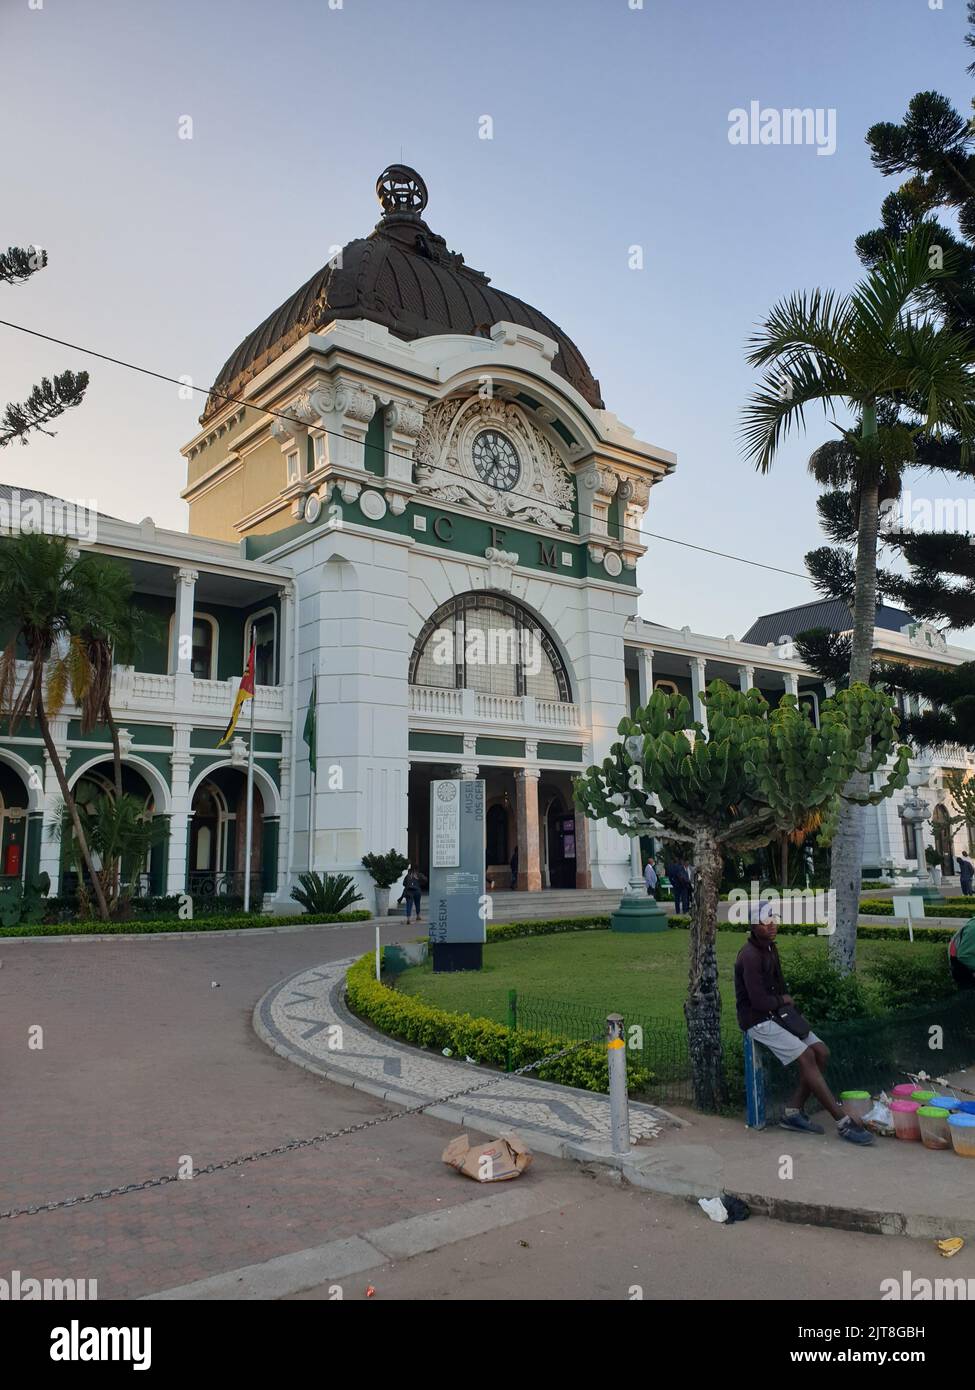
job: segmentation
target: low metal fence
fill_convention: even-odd
[[[935,1078],[970,1067],[975,1060],[975,990],[909,1011],[845,1022],[817,1025],[815,1031],[831,1050],[826,1079],[834,1093],[856,1089],[877,1094],[923,1070]],[[624,1013],[624,1038],[628,1060],[653,1074],[650,1083],[630,1091],[633,1099],[692,1106],[695,1097],[685,1021]],[[508,1026],[545,1033],[564,1043],[600,1036],[613,1001],[603,1008],[511,990],[508,999]],[[732,1014],[722,1019],[723,1068],[728,1106],[741,1111],[746,1105],[745,1041]],[[775,1121],[797,1086],[797,1066],[783,1067],[761,1046],[756,1049],[767,1122]]]

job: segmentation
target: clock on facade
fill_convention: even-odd
[[[505,435],[494,429],[480,431],[472,443],[472,457],[476,472],[483,482],[501,491],[511,490],[517,483],[520,476],[521,466],[518,454],[513,444]]]

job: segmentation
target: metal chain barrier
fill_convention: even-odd
[[[315,1136],[292,1140],[268,1149],[210,1164],[194,1170],[193,1178],[213,1174],[249,1163],[302,1149],[363,1131],[406,1116],[419,1114],[434,1106],[465,1097],[517,1076],[526,1074],[601,1039],[602,1034],[573,1043],[554,1053],[523,1066],[510,1073],[502,1073],[484,1082],[409,1107]],[[131,1193],[161,1187],[174,1182],[187,1181],[176,1174],[165,1174],[140,1182],[132,1183],[56,1201],[0,1212],[0,1220],[58,1210]]]

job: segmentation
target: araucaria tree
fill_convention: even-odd
[[[809,466],[820,483],[847,491],[856,517],[855,558],[850,559],[848,581],[853,617],[849,667],[851,684],[870,680],[878,586],[877,561],[880,500],[898,496],[903,470],[918,462],[919,442],[949,435],[964,441],[973,435],[975,386],[969,333],[939,324],[923,307],[924,294],[947,272],[932,252],[930,229],[917,228],[889,251],[851,295],[844,297],[818,291],[780,302],[752,337],[746,360],[766,372],[743,412],[745,453],[763,473],[768,470],[790,428],[803,425],[805,408],[818,404],[827,415],[843,406],[852,414],[852,424],[814,453]],[[868,786],[863,771],[856,770],[847,789],[833,841],[831,879],[836,896],[837,929],[829,945],[838,968],[849,972],[855,964],[857,919],[864,840],[863,798]]]
[[[890,763],[882,786],[858,799],[875,803],[906,783],[909,749],[896,745],[897,715],[891,698],[860,683],[823,703],[819,729],[789,694],[773,709],[756,689],[743,693],[715,680],[706,692],[708,731],[692,719],[688,699],[656,690],[646,705],[618,724],[619,739],[601,765],[591,767],[575,783],[575,801],[590,819],[602,819],[625,836],[648,835],[691,844],[696,875],[689,944],[689,983],[685,1009],[696,1106],[706,1110],[718,1109],[725,1099],[715,936],[723,857],[767,844],[780,833],[810,829],[859,770],[866,777]]]
[[[27,444],[27,436],[34,431],[50,435],[54,433],[46,427],[65,411],[81,403],[89,381],[88,373],[65,371],[51,379],[44,377],[39,385],[35,385],[24,402],[7,404],[0,418],[0,449],[15,440]],[[47,252],[32,246],[28,248],[11,247],[5,252],[0,252],[0,284],[20,285],[47,265]]]

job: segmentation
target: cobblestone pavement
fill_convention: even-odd
[[[300,973],[267,993],[255,1014],[255,1025],[267,1043],[282,1055],[327,1076],[408,1105],[435,1100],[490,1079],[490,1071],[462,1061],[451,1060],[395,1042],[369,1028],[349,1013],[342,1000],[345,969],[352,961],[338,961]],[[498,1132],[504,1128],[516,1128],[531,1145],[547,1139],[557,1141],[548,1149],[558,1152],[561,1144],[602,1145],[610,1139],[609,1097],[524,1077],[502,1077],[490,1088],[449,1103],[459,1123]],[[650,1105],[630,1105],[630,1130],[633,1141],[653,1139],[672,1122],[666,1113]]]
[[[244,936],[203,935],[164,940],[0,943],[0,1210],[51,1201],[176,1171],[182,1156],[190,1156],[196,1167],[391,1112],[375,1097],[327,1081],[280,1059],[256,1037],[251,1023],[255,1005],[273,982],[371,948],[374,925],[353,928],[324,927]],[[487,1190],[444,1167],[439,1157],[457,1128],[427,1116],[409,1116],[352,1136],[205,1177],[62,1210],[0,1221],[0,1276],[96,1278],[101,1298],[139,1296],[418,1215],[480,1199]],[[542,1154],[533,1171],[543,1182],[566,1166]],[[43,1048],[29,1047],[29,1028],[43,1028]],[[408,940],[417,930],[404,925],[383,937]]]

